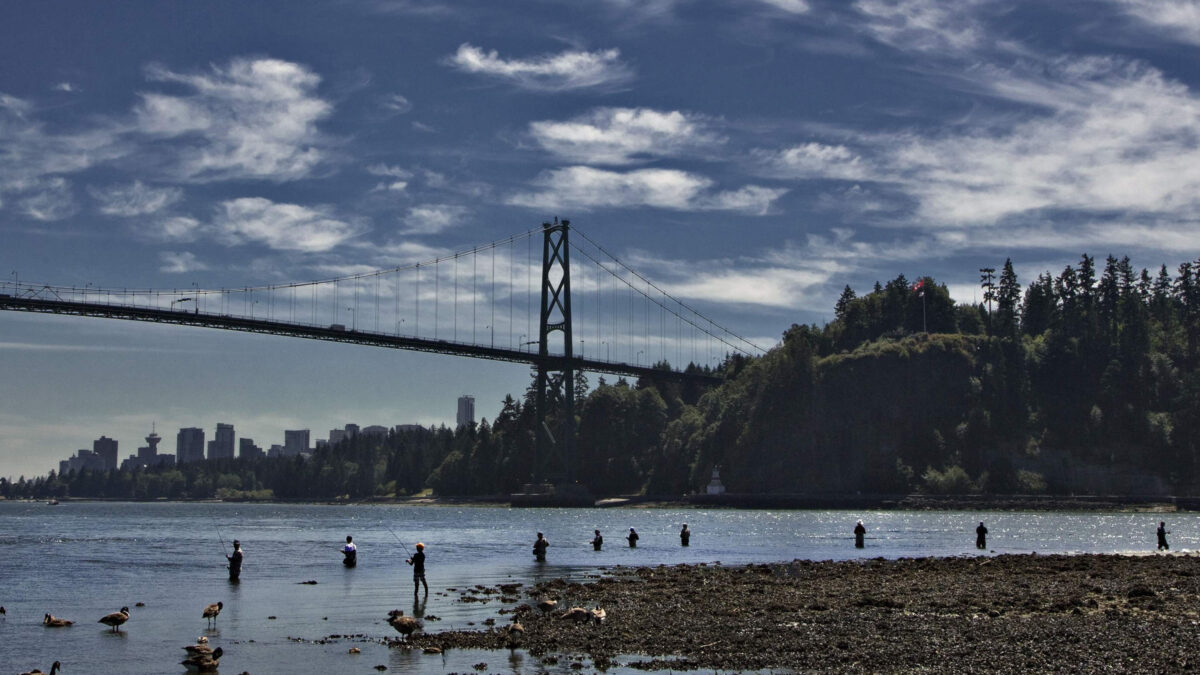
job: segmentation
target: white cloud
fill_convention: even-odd
[[[626,82],[633,76],[630,68],[620,61],[620,53],[617,48],[592,52],[582,51],[565,51],[559,54],[545,55],[523,60],[501,58],[496,50],[487,51],[464,42],[454,55],[447,60],[449,64],[465,72],[490,76],[505,80],[525,89],[537,91],[558,91],[596,87],[608,87]]]
[[[1200,46],[1200,3],[1195,0],[1111,0],[1119,7],[1132,16],[1151,27],[1159,29],[1181,41]]]
[[[381,100],[381,106],[388,112],[392,114],[404,114],[409,112],[413,109],[413,105],[405,96],[398,94],[385,95]]]
[[[976,48],[986,39],[987,31],[982,24],[979,9],[995,0],[956,0],[949,2],[942,0],[857,0],[853,6],[862,19],[861,28],[876,40],[901,50],[954,55]]]
[[[250,242],[263,244],[275,250],[310,252],[328,251],[360,234],[363,228],[335,217],[330,206],[309,207],[292,204],[276,203],[264,198],[241,198],[223,202],[213,223],[213,227],[219,239],[228,244],[235,245]]]
[[[439,204],[422,204],[409,209],[408,214],[403,218],[404,232],[412,234],[436,234],[458,224],[469,214],[469,210],[462,206]]]
[[[198,260],[194,254],[189,252],[161,252],[160,257],[162,264],[159,268],[161,272],[168,273],[186,273],[196,271],[201,271],[209,269],[209,266]]]
[[[760,215],[767,212],[771,203],[788,190],[747,186],[732,192],[710,192],[713,181],[705,177],[683,171],[663,169],[642,169],[624,173],[578,166],[543,172],[534,183],[541,191],[512,195],[507,203],[545,210],[564,208],[586,209],[604,207],[636,208],[645,206],[685,211],[728,210]]]
[[[68,93],[73,92],[77,90],[73,84],[69,82],[62,82],[54,85],[53,89],[57,91],[68,92]]]
[[[1093,219],[1119,213],[1133,220],[1192,222],[1200,201],[1200,95],[1144,64],[1116,59],[1063,59],[1039,68],[990,69],[986,80],[989,93],[1029,106],[1024,112],[966,130],[954,127],[939,133],[860,136],[861,147],[855,149],[812,143],[765,156],[772,170],[794,169],[795,177],[876,181],[915,203],[913,218],[896,224],[940,228],[979,227],[1032,219],[1040,223],[1052,213],[1090,214]]]
[[[174,140],[171,155],[179,158],[175,171],[185,180],[263,179],[280,181],[302,178],[310,174],[324,157],[322,147],[325,142],[316,125],[331,113],[333,107],[315,94],[321,78],[302,65],[280,60],[265,59],[235,59],[225,67],[213,66],[208,73],[180,74],[158,67],[148,69],[150,79],[184,85],[192,90],[191,96],[144,93],[135,112],[137,130],[152,137]]]
[[[106,215],[130,217],[153,214],[180,200],[183,194],[182,190],[176,187],[158,188],[149,187],[136,180],[131,184],[123,186],[112,186],[105,189],[90,187],[88,191],[99,204],[99,210]]]
[[[145,232],[152,238],[164,241],[181,242],[188,242],[195,241],[202,232],[204,227],[200,221],[194,218],[182,216],[177,216],[154,221]]]
[[[800,14],[807,13],[811,9],[806,0],[758,0],[785,12],[795,14]]]
[[[65,219],[75,214],[78,210],[68,181],[62,178],[51,178],[37,181],[27,193],[28,195],[17,202],[24,213],[35,220],[44,221],[53,221]]]
[[[689,281],[665,285],[664,290],[676,297],[684,299],[701,299],[712,302],[745,303],[776,307],[797,307],[802,301],[806,290],[825,283],[831,275],[812,270],[781,268],[733,269],[709,273],[702,273]]]
[[[530,124],[530,133],[536,142],[548,151],[571,162],[594,164],[628,164],[653,156],[676,156],[719,143],[721,139],[707,129],[703,119],[677,111],[665,112],[642,108],[599,108],[584,116],[565,122],[537,121]]]
[[[772,153],[760,151],[755,153],[756,157],[764,162],[766,170],[773,175],[786,176],[797,178],[826,178],[846,180],[861,180],[869,175],[863,158],[843,145],[832,146],[814,142],[810,142]]]

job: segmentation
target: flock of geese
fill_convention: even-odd
[[[208,646],[208,637],[200,636],[195,644],[187,645],[182,648],[187,652],[187,658],[180,663],[190,670],[200,672],[217,672],[223,652],[221,646],[214,649]],[[131,615],[128,607],[122,607],[119,611],[108,614],[100,618],[97,622],[111,627],[114,632],[120,633],[120,627],[128,621]],[[71,620],[54,616],[50,613],[45,613],[43,619],[43,625],[49,628],[63,628],[72,626],[75,622]],[[208,620],[210,626],[214,626],[217,618],[223,608],[223,601],[205,606],[201,617]],[[20,674],[22,675],[58,675],[61,664],[58,660],[52,664],[49,674],[37,669]],[[6,610],[0,605],[0,615],[7,615]]]

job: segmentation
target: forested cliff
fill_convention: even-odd
[[[1010,261],[997,274],[985,273],[980,305],[956,305],[935,279],[894,279],[859,295],[847,286],[837,304],[835,319],[824,326],[793,325],[776,348],[759,358],[730,357],[719,370],[724,384],[707,388],[650,381],[577,382],[579,476],[596,495],[643,493],[672,497],[702,490],[717,465],[729,491],[828,494],[854,492],[1200,494],[1200,262],[1137,272],[1126,259],[1107,258],[1102,270],[1087,255],[1057,275],[1043,274],[1022,289]],[[489,495],[513,492],[530,480],[534,423],[530,392],[519,398],[507,397],[492,420],[456,432],[443,428],[353,438],[303,459],[201,462],[172,469],[59,476],[16,482],[0,481],[0,495],[151,497],[266,496],[317,499],[411,494],[427,487],[442,495]],[[552,476],[559,467],[551,460],[543,468]]]

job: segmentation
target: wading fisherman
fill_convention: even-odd
[[[357,552],[356,545],[353,543],[352,536],[346,536],[346,545],[339,550],[344,554],[343,565],[349,568],[356,567],[357,561]]]
[[[240,573],[243,560],[243,554],[239,540],[233,540],[233,551],[232,555],[226,555],[228,561],[229,579],[232,582],[238,582],[240,577]]]
[[[603,543],[603,538],[599,530],[597,528],[594,532],[594,537],[591,543],[592,543],[594,551],[601,551]]]
[[[1169,532],[1165,530],[1165,522],[1160,522],[1159,526],[1156,531],[1158,543],[1157,546],[1158,550],[1169,550],[1169,545],[1166,536]]]
[[[988,530],[982,521],[981,521],[976,529],[977,538],[976,541],[976,547],[979,549],[986,549],[986,537]]]
[[[863,524],[863,520],[859,519],[854,529],[855,539],[855,548],[864,548],[864,540],[866,529]]]
[[[424,552],[425,544],[418,542],[415,547],[417,552],[410,558],[405,561],[413,566],[414,590],[414,596],[419,591],[422,585],[424,585],[424,594],[428,595],[428,586],[425,577],[425,556]]]
[[[539,532],[537,534],[537,538],[533,545],[533,551],[536,561],[541,562],[546,562],[546,550],[548,546],[548,542],[544,537],[543,533]]]
[[[687,524],[683,523],[680,533],[681,547],[688,547],[690,543],[690,531]]]
[[[629,535],[627,535],[627,539],[629,543],[629,548],[636,548],[639,537],[635,529],[631,527],[629,531]]]

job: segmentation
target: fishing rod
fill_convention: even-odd
[[[410,558],[413,557],[411,553],[404,542],[385,522],[381,521],[381,523],[404,548],[406,552]]]

